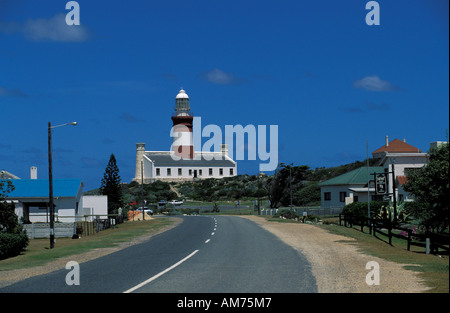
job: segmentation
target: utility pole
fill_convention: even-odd
[[[54,210],[53,189],[52,169],[52,165],[51,140],[52,140],[51,135],[51,122],[48,122],[48,152],[49,174],[49,199],[50,221],[50,249],[54,249]]]
[[[293,206],[292,201],[293,196],[292,198],[292,173],[291,169],[293,164],[292,162],[289,166],[290,188],[290,208],[294,207]]]
[[[141,160],[141,192],[142,208],[142,212],[143,220],[145,220],[145,216],[144,199],[144,187],[143,170],[143,160]]]
[[[394,163],[396,162],[393,162],[392,165],[392,189],[393,195],[392,193],[393,198],[394,214],[394,219],[393,221],[395,226],[397,222],[397,209],[396,196],[395,179],[395,174]]]
[[[367,196],[368,208],[368,217],[370,220],[370,179],[369,166],[369,162],[368,145],[368,140],[366,140],[366,150],[367,166],[368,188]]]
[[[51,130],[54,128],[69,125],[77,126],[77,122],[73,122],[54,126],[51,126],[51,122],[48,122],[48,152],[49,174],[49,199],[50,221],[50,249],[54,248],[54,240],[55,236],[54,223],[54,206],[53,189],[52,166],[52,149],[51,144],[52,139]]]

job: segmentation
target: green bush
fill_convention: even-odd
[[[354,202],[352,203],[347,205],[343,207],[342,213],[346,215],[350,215],[354,218],[356,219],[361,218],[367,218],[368,216],[368,209],[367,202]],[[370,207],[371,217],[373,217],[379,215],[380,211],[381,211],[383,206],[387,206],[388,204],[387,202],[379,201],[371,201],[370,203]]]
[[[292,211],[288,209],[281,209],[272,217],[283,217],[287,219],[291,219],[300,218],[300,215],[294,211]]]
[[[26,234],[1,233],[0,234],[0,260],[10,257],[18,255],[21,251],[27,247],[28,243],[28,238]]]

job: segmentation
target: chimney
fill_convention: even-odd
[[[385,145],[387,148],[389,145],[389,139],[387,135],[386,134]]]
[[[134,180],[140,183],[141,183],[142,179],[141,166],[141,161],[143,161],[143,159],[145,151],[145,143],[136,143],[136,155],[135,174],[135,178]]]
[[[403,142],[406,143],[406,138],[405,139],[404,137]]]
[[[222,156],[228,156],[228,144],[221,144],[221,150]]]
[[[31,166],[30,171],[30,179],[37,179],[37,167],[33,166]]]

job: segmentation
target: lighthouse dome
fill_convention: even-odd
[[[181,89],[176,97],[176,99],[189,99],[188,95],[186,94],[185,90]]]

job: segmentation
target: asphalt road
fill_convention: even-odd
[[[61,269],[51,273],[34,277],[0,289],[0,293],[5,292],[46,292],[121,293],[125,292],[142,293],[255,293],[282,293],[317,292],[315,281],[306,258],[272,234],[251,221],[235,216],[186,216],[180,225],[170,230],[155,236],[144,242],[79,265],[79,285],[66,285],[66,275],[73,277],[73,268]]]

